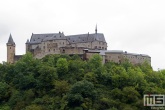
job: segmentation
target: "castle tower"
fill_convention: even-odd
[[[26,54],[29,50],[29,39],[27,39],[26,46]]]
[[[10,33],[10,35],[8,41],[6,44],[7,46],[7,62],[10,63],[14,63],[15,49],[15,42],[14,42],[12,37]]]

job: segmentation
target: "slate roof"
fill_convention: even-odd
[[[62,33],[58,32],[60,33],[56,33],[42,34],[32,34],[30,41],[31,42],[26,42],[32,44],[37,44],[42,42],[43,41],[55,40],[56,38],[56,40],[59,39],[66,39],[71,43],[81,43],[96,41],[94,40],[99,41],[106,42],[103,34],[102,33],[86,34],[72,35],[66,36]]]
[[[7,44],[14,44],[15,46],[15,42],[14,42],[11,34],[10,34]]]
[[[37,44],[42,42],[43,41],[47,41],[57,39],[66,39],[66,38],[63,33],[59,32],[60,33],[56,33],[42,34],[32,34],[31,38],[29,43],[32,44]]]
[[[99,33],[95,34],[97,33],[92,34],[88,34],[90,33],[86,34],[72,35],[66,36],[67,40],[71,43],[81,43],[85,42],[83,43],[87,42],[91,42],[97,40],[95,41],[99,41],[106,42],[103,34],[101,33]]]
[[[138,56],[147,57],[151,57],[148,55],[144,54],[130,53],[126,52],[128,51],[116,50],[95,50],[96,52],[99,51],[101,55],[105,55],[105,53],[118,54],[131,55]],[[90,50],[89,49],[89,51],[90,51]]]
[[[151,57],[149,55],[143,54],[131,53],[125,52],[122,54],[129,55],[139,56],[146,57]]]
[[[106,53],[115,53],[113,54],[117,53],[115,54],[121,54],[122,53],[123,55],[123,51],[121,50],[101,50],[99,51],[104,51]]]

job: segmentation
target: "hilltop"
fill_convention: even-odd
[[[35,59],[32,54],[28,53],[19,60],[13,64],[5,63],[0,65],[0,109],[7,110],[69,110],[129,110],[146,110],[151,109],[143,106],[143,94],[165,94],[165,70],[157,71],[153,71],[152,67],[146,62],[142,64],[137,65],[133,65],[126,61],[119,64],[112,62],[108,62],[102,65],[102,60],[100,56],[96,54],[94,55],[87,61],[82,60],[78,55],[71,56],[67,55],[48,55],[41,59]]]

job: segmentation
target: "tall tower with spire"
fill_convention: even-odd
[[[14,63],[15,49],[15,41],[14,43],[11,33],[8,40],[7,44],[6,42],[7,48],[7,62],[10,63]]]

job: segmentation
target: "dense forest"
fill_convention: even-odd
[[[103,65],[101,62],[102,60],[99,55],[95,55],[88,61],[83,61],[80,57],[76,55],[72,56],[64,55],[50,55],[46,56],[42,59],[36,59],[29,53],[24,55],[21,59],[14,64],[10,64],[6,63],[0,64],[0,110],[150,110],[150,107],[145,107],[143,104],[143,94],[165,94],[165,70],[158,71],[154,71],[150,65],[146,63],[146,62],[140,65],[133,65],[126,60],[126,61],[120,64],[109,62]]]

